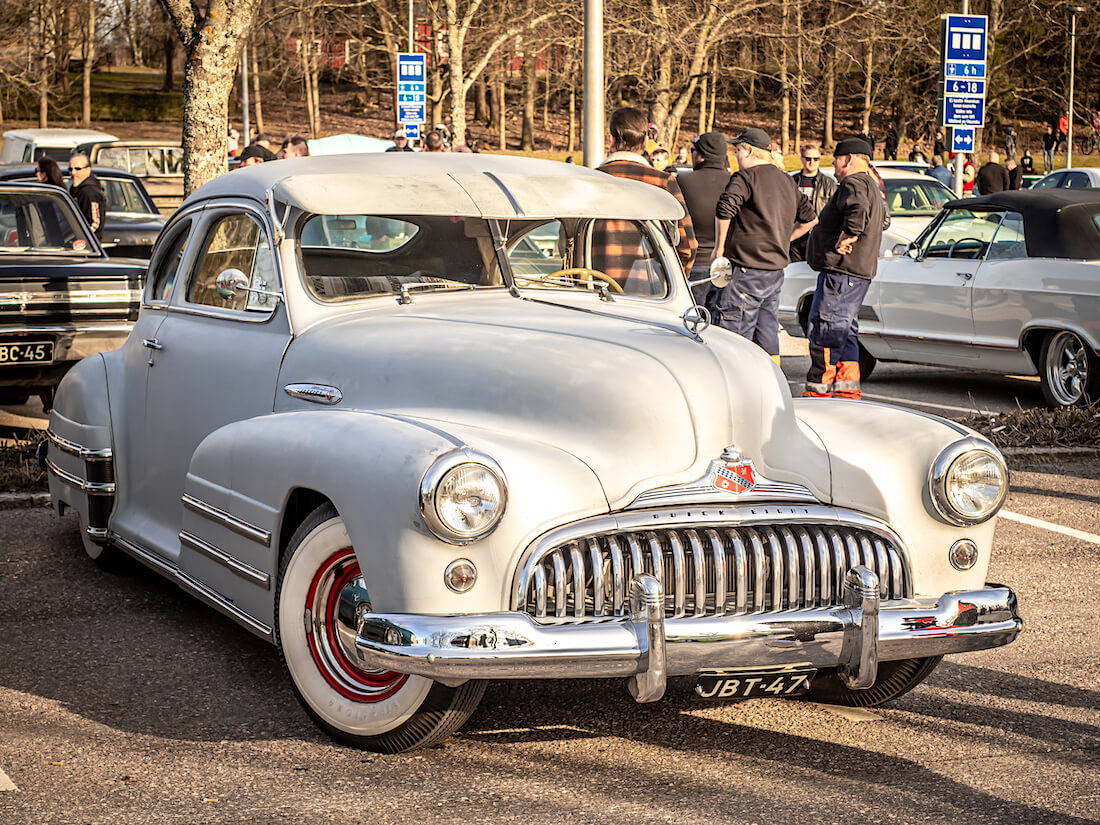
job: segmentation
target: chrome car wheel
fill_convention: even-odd
[[[473,713],[484,691],[484,682],[467,682],[453,689],[420,676],[360,668],[355,662],[354,647],[359,618],[371,610],[370,596],[344,524],[332,505],[324,505],[313,512],[294,534],[281,564],[275,609],[277,642],[300,703],[317,724],[335,738],[358,747],[391,754],[430,745],[451,734]]]
[[[1086,400],[1096,380],[1093,371],[1092,357],[1079,337],[1070,331],[1053,332],[1045,341],[1041,357],[1040,374],[1042,391],[1048,403],[1053,406],[1069,406]]]

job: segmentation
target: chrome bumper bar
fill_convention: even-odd
[[[995,584],[978,591],[945,594],[934,604],[880,608],[877,576],[862,566],[851,569],[845,579],[843,607],[731,616],[686,618],[665,622],[661,586],[651,575],[638,575],[630,582],[632,620],[547,626],[517,612],[439,617],[401,614],[366,614],[361,621],[354,651],[360,667],[422,675],[448,684],[473,679],[627,677],[637,702],[657,701],[664,693],[666,676],[687,675],[712,668],[799,665],[836,669],[851,689],[869,688],[877,678],[877,662],[987,649],[1010,643],[1022,629],[1013,591]]]

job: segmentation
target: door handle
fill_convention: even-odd
[[[158,342],[156,338],[144,338],[143,341],[143,346],[155,350],[163,350],[163,345]]]
[[[973,276],[973,272],[957,272],[956,275],[966,280],[970,280]]]

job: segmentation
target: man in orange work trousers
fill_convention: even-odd
[[[803,395],[813,397],[838,397],[859,399],[861,395],[857,337],[858,327],[857,315],[871,280],[875,276],[882,233],[889,223],[881,182],[871,165],[872,148],[865,140],[853,138],[839,142],[834,152],[835,168],[839,186],[820,214],[818,223],[811,233],[807,250],[807,262],[819,275],[810,311],[808,332],[811,363]]]

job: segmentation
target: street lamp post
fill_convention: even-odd
[[[1073,127],[1074,111],[1075,50],[1076,30],[1076,18],[1077,14],[1084,11],[1083,7],[1074,6],[1069,9],[1071,13],[1071,37],[1068,106],[1068,116],[1066,156],[1066,168],[1072,166]]]

